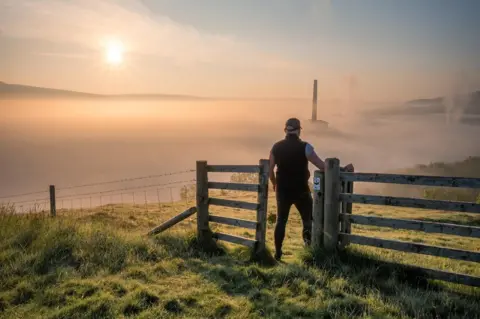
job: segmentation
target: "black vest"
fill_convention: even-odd
[[[307,143],[302,141],[297,135],[287,135],[284,140],[282,140],[274,144],[272,151],[277,167],[277,191],[298,192],[302,192],[309,191],[308,182],[310,175],[308,168],[308,159],[306,158],[305,151]]]

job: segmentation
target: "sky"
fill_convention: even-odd
[[[206,0],[0,0],[0,81],[6,82],[104,94],[143,93],[183,94],[222,97],[284,97],[311,98],[313,78],[319,81],[319,99],[355,99],[369,101],[392,101],[441,96],[453,92],[480,89],[480,18],[480,0],[397,0],[244,0],[240,1]],[[105,57],[113,42],[122,46],[122,62],[116,65],[107,62]]]

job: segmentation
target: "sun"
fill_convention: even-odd
[[[106,47],[105,56],[107,64],[108,63],[112,65],[118,65],[122,63],[123,59],[124,48],[122,43],[120,42],[110,42]]]

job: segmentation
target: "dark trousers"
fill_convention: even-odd
[[[278,191],[276,192],[277,204],[277,220],[274,235],[276,252],[281,252],[283,241],[285,236],[285,232],[291,206],[295,205],[301,216],[303,227],[302,235],[305,245],[310,245],[311,241],[312,221],[312,212],[313,200],[309,191],[301,192],[300,193],[296,192]]]

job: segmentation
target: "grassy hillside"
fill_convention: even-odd
[[[363,247],[352,245],[345,254],[335,257],[326,257],[317,268],[311,265],[311,255],[301,246],[301,223],[297,212],[293,209],[287,231],[284,262],[274,267],[264,267],[248,261],[248,250],[230,244],[222,245],[226,253],[209,257],[196,249],[194,237],[195,217],[185,221],[160,236],[149,238],[144,235],[148,230],[194,203],[181,202],[172,204],[151,204],[147,207],[122,205],[100,207],[87,211],[61,211],[56,219],[40,215],[23,217],[2,213],[0,219],[0,318],[276,318],[306,317],[311,318],[480,318],[480,289],[438,282],[420,280],[402,268],[390,266],[378,260],[420,265],[480,276],[480,267],[473,263]],[[393,238],[480,251],[480,241],[453,236],[427,235],[421,233],[362,226],[353,228],[353,233],[389,238]],[[430,211],[364,206],[355,206],[354,213],[358,214],[439,220],[462,224],[480,225],[480,216]],[[212,213],[254,219],[254,214],[235,209],[212,207]],[[225,227],[222,231],[249,237],[254,235],[239,228]],[[273,218],[269,218],[267,239],[270,248],[273,243]],[[269,216],[275,211],[274,198],[269,199]],[[242,200],[255,201],[253,195],[237,194]],[[235,193],[216,194],[231,198]]]

